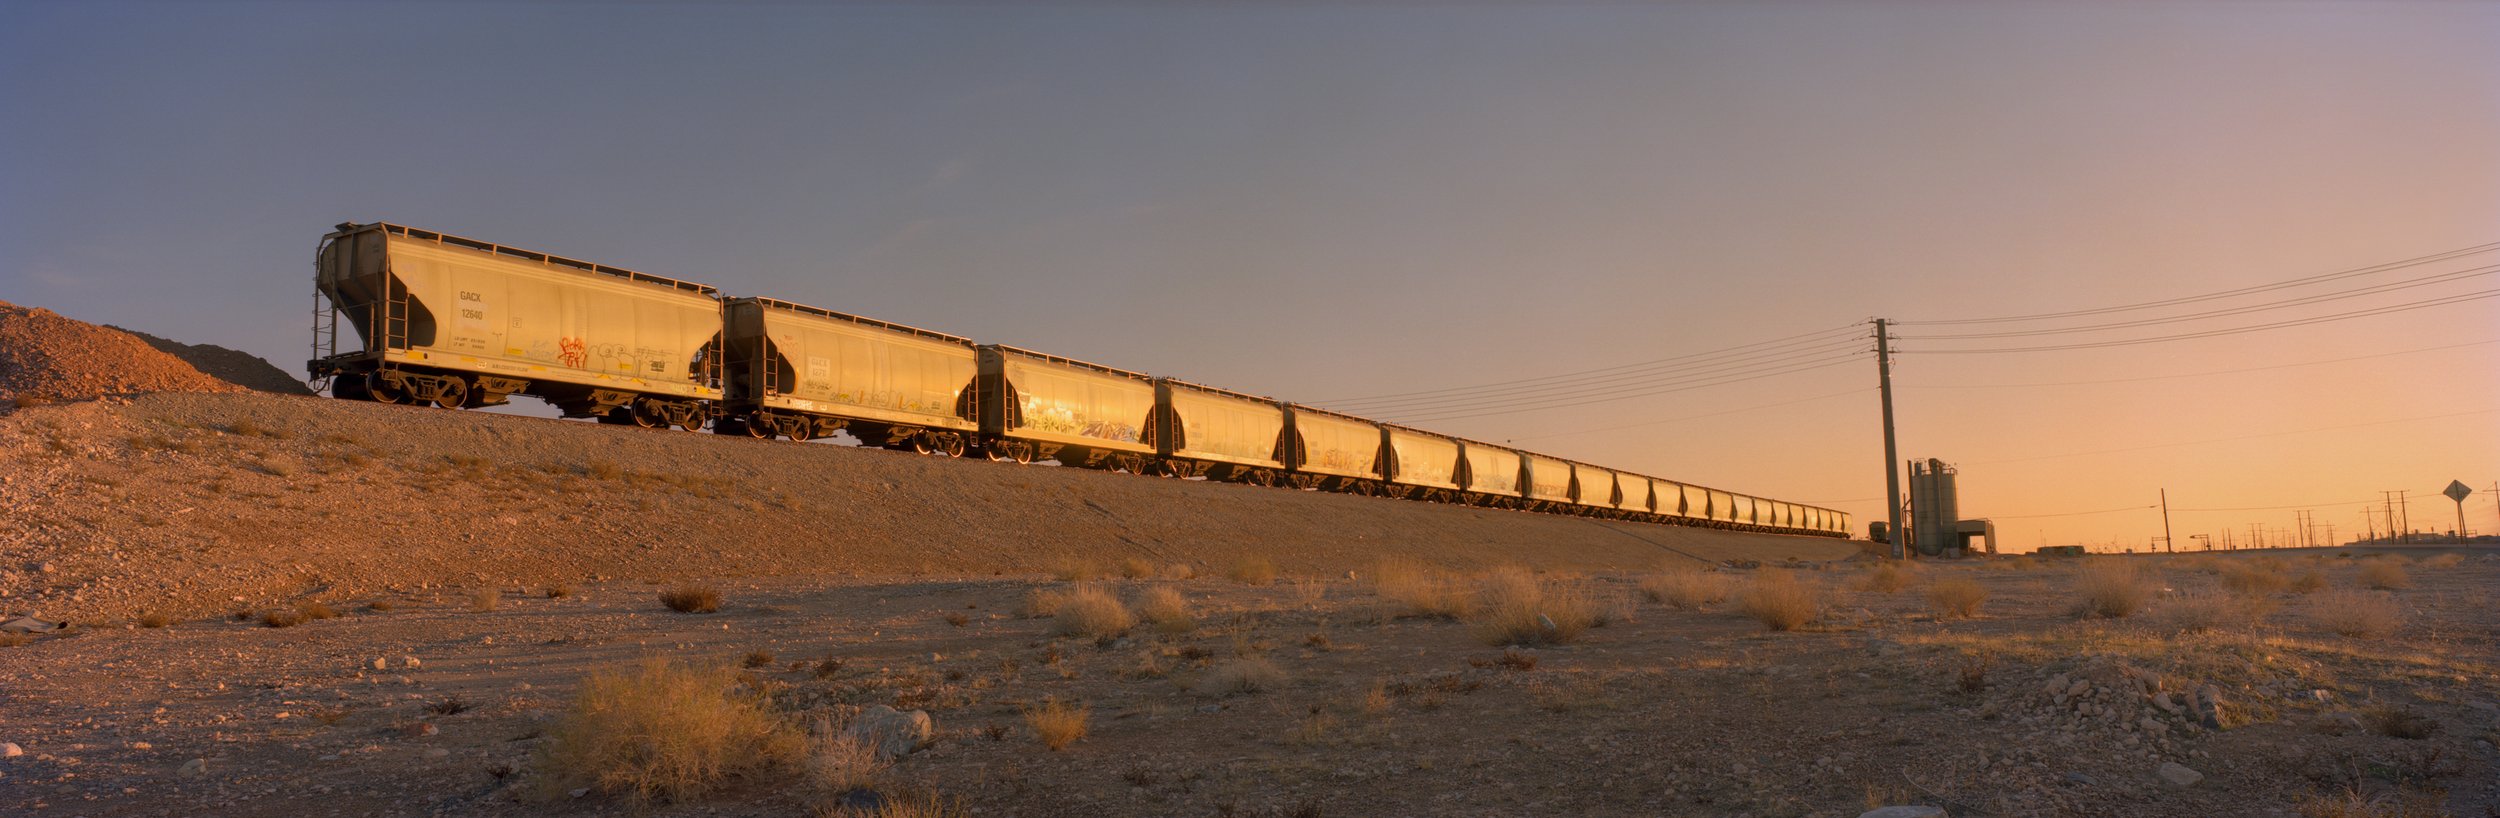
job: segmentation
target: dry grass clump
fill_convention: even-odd
[[[1083,705],[1071,705],[1054,700],[1024,710],[1024,718],[1046,747],[1053,751],[1062,750],[1087,734],[1090,708]]]
[[[1640,591],[1652,602],[1662,603],[1679,610],[1697,610],[1707,605],[1724,601],[1730,593],[1732,582],[1727,575],[1686,567],[1679,567],[1641,578],[1639,582]]]
[[[1256,693],[1277,688],[1283,685],[1287,678],[1285,672],[1263,657],[1252,656],[1239,658],[1212,668],[1200,677],[1193,687],[1194,692],[1220,697]]]
[[[2271,605],[2255,598],[2241,597],[2228,593],[2207,590],[2184,593],[2168,599],[2161,604],[2158,613],[2163,624],[2180,633],[2194,633],[2211,631],[2253,622],[2267,612]]]
[[[2077,595],[2077,612],[2082,615],[2115,618],[2131,616],[2142,609],[2151,592],[2149,579],[2135,562],[2119,559],[2101,558],[2087,561],[2077,573],[2074,590]]]
[[[1263,556],[1249,556],[1235,562],[1227,571],[1227,577],[1235,582],[1247,585],[1269,585],[1278,578],[1278,570],[1272,560]]]
[[[32,643],[39,637],[34,633],[0,632],[0,647],[16,647]]]
[[[558,583],[547,587],[542,591],[546,599],[559,599],[571,597],[578,591],[569,583]]]
[[[2234,564],[2224,568],[2221,573],[2223,584],[2233,592],[2249,595],[2261,596],[2284,591],[2291,586],[2292,580],[2271,566],[2252,564]]]
[[[1407,560],[1385,560],[1376,567],[1373,579],[1376,594],[1391,605],[1395,616],[1452,619],[1466,617],[1474,609],[1474,596],[1465,583]]]
[[[1122,561],[1120,565],[1120,575],[1127,579],[1147,579],[1155,576],[1155,570],[1152,564],[1146,560],[1139,558],[1129,558]]]
[[[159,612],[151,612],[142,615],[138,620],[138,624],[145,628],[165,628],[174,622],[170,615]]]
[[[889,765],[872,744],[835,728],[830,718],[820,716],[814,724],[801,765],[801,772],[810,788],[821,794],[834,796],[877,787]]]
[[[1952,577],[1938,580],[1929,586],[1926,596],[1930,604],[1940,616],[1956,618],[1971,618],[1976,616],[1981,605],[1987,596],[1985,588],[1975,581],[1964,577]]]
[[[719,610],[721,598],[717,591],[707,587],[687,585],[660,592],[659,598],[663,605],[673,611],[681,613],[711,613]]]
[[[873,807],[844,806],[839,804],[818,808],[815,812],[816,818],[962,818],[971,814],[959,799],[948,798],[926,790],[909,790],[898,793],[879,793],[880,798]]]
[[[1878,564],[1866,575],[1862,586],[1869,591],[1888,594],[1898,592],[1909,584],[1912,572],[1907,568],[1890,560]]]
[[[2443,553],[2423,559],[2419,564],[2426,569],[2443,570],[2452,569],[2462,565],[2465,559],[2463,555],[2455,553]]]
[[[1055,616],[1068,600],[1070,595],[1068,591],[1046,588],[1036,588],[1028,593],[1020,603],[1017,609],[1017,615],[1024,618],[1046,618]]]
[[[481,587],[471,591],[469,596],[468,609],[474,612],[488,612],[493,611],[500,607],[501,594],[498,589],[487,587]]]
[[[2362,564],[2358,574],[2358,580],[2364,587],[2375,590],[2398,590],[2410,588],[2412,583],[2400,560],[2383,558],[2368,560]]]
[[[1063,636],[1116,636],[1125,633],[1136,625],[1136,617],[1112,594],[1099,587],[1084,585],[1070,590],[1061,598],[1054,614],[1053,634]]]
[[[760,696],[738,684],[735,672],[725,668],[695,669],[654,658],[632,669],[597,672],[586,678],[566,713],[547,731],[548,742],[541,751],[542,794],[552,799],[580,787],[624,795],[637,803],[690,797],[714,790],[734,778],[779,770],[801,759],[806,741],[771,713]]]
[[[1759,571],[1737,596],[1737,609],[1774,631],[1793,631],[1811,621],[1819,612],[1821,606],[1820,589],[1800,580],[1787,570],[1766,568]]]
[[[1168,586],[1157,586],[1146,591],[1139,603],[1138,612],[1146,622],[1154,626],[1157,631],[1168,634],[1185,633],[1195,628],[1197,623],[1190,610],[1187,602],[1178,589]]]
[[[1195,566],[1188,563],[1175,563],[1166,567],[1163,574],[1165,578],[1177,580],[1188,580],[1195,579],[1198,575],[1198,570]]]
[[[2319,625],[2334,633],[2349,637],[2382,637],[2396,632],[2402,621],[2402,610],[2390,595],[2356,590],[2340,589],[2318,593],[2311,598],[2309,617]]]
[[[1586,589],[1569,584],[1540,579],[1525,568],[1510,567],[1496,570],[1485,580],[1482,604],[1476,608],[1471,620],[1476,637],[1490,645],[1539,646],[1572,642],[1589,629],[1606,623],[1609,614]]]
[[[2380,734],[2393,738],[2412,740],[2426,739],[2437,732],[2441,724],[2435,719],[2410,708],[2392,704],[2383,704],[2372,708],[2366,713],[2369,725]]]
[[[303,602],[292,608],[273,609],[260,614],[258,619],[263,626],[274,628],[288,628],[311,621],[336,618],[336,612],[324,604],[317,602]]]
[[[2303,573],[2289,583],[2289,589],[2295,593],[2304,594],[2314,593],[2327,587],[2327,581],[2323,574],[2314,568]]]

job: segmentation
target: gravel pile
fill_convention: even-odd
[[[66,318],[50,311],[0,302],[0,400],[17,401],[26,398],[59,400],[160,391],[223,392],[241,388],[218,379],[128,333]]]
[[[186,344],[139,331],[105,324],[107,328],[125,332],[219,380],[258,391],[292,395],[312,395],[312,391],[297,377],[258,357],[235,349],[205,344]]]

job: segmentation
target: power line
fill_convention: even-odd
[[[1563,390],[1515,389],[1504,393],[1454,396],[1403,403],[1356,407],[1340,405],[1330,408],[1360,414],[1430,414],[1514,405],[1526,402],[1579,400],[1761,370],[1811,361],[1832,360],[1835,353],[1844,353],[1852,358],[1865,352],[1854,339],[1839,345],[1799,350],[1761,358],[1732,358],[1676,371],[1647,376],[1618,383]]]
[[[1699,361],[1640,375],[1621,375],[1565,385],[1522,385],[1470,393],[1455,393],[1434,398],[1406,398],[1402,400],[1375,400],[1371,403],[1330,403],[1330,407],[1348,413],[1433,413],[1532,400],[1618,393],[1693,378],[1708,378],[1735,370],[1755,370],[1822,358],[1864,345],[1856,337],[1793,350],[1767,350]]]
[[[2157,505],[2149,505],[2123,507],[2103,510],[2046,514],[2004,516],[1992,515],[1986,518],[1992,521],[1999,520],[2031,519],[2093,515],[2156,509]]]
[[[2328,431],[2398,423],[2486,414],[2500,412],[2500,408],[2494,408],[2438,415],[2393,419],[2352,424],[2291,430],[2242,436],[2146,445],[2142,446],[1995,460],[1969,461],[1971,465],[2014,463],[2082,456],[2117,453],[2273,437],[2322,431]]]
[[[1909,354],[1987,354],[2053,351],[2127,346],[2225,336],[2381,315],[2496,297],[2500,297],[2500,289],[2495,289],[2348,312],[2263,324],[2154,337],[2071,344],[1997,348],[1908,350]]]
[[[2480,341],[2324,360],[2181,374],[2095,380],[2031,383],[1932,385],[1904,385],[1909,388],[1928,389],[1980,389],[2046,387],[2109,384],[2203,377],[2338,363],[2429,352],[2500,343],[2500,338]]]
[[[1556,438],[1666,424],[1819,401],[1844,396],[1861,394],[1873,391],[1872,387],[1855,389],[1776,403],[1762,404],[1709,413],[1648,421],[1624,425],[1520,437],[1505,438],[1508,441],[1535,440]]]
[[[2343,300],[2489,275],[2500,271],[2500,264],[2486,266],[2361,288],[2191,314],[2071,327],[1977,333],[1900,336],[1903,340],[1957,340],[2020,337],[2066,334],[2169,324],[2254,313]]]
[[[1512,408],[1410,417],[1399,416],[1388,418],[1402,423],[1419,423],[1510,414],[1567,406],[1596,404],[1714,387],[1778,376],[1828,368],[1857,360],[1861,355],[1852,354],[1823,362],[1737,377],[1731,377],[1683,386],[1646,391],[1593,399],[1518,405]]]
[[[2425,256],[2259,285],[2197,295],[2091,309],[1988,318],[1896,322],[1905,325],[1945,325],[2003,323],[2096,315],[2200,302],[2289,288],[2327,281],[2366,275],[2478,254],[2500,248],[2500,241]]]
[[[1845,332],[1863,332],[1857,324],[1839,327],[1759,342],[1629,364],[1537,377],[1484,383],[1468,386],[1354,397],[1322,402],[1329,406],[1369,404],[1388,401],[1392,399],[1458,393],[1476,393],[1491,389],[1534,384],[1549,384],[1594,375],[1601,375],[1645,369],[1693,359],[1715,357],[1756,348],[1786,346],[1809,339],[1817,339]]]

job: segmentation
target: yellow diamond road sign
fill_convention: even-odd
[[[2454,501],[2461,503],[2466,497],[2472,493],[2472,489],[2461,482],[2452,480],[2451,484],[2447,487],[2443,493]]]

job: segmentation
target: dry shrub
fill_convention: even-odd
[[[2337,589],[2316,594],[2311,599],[2309,614],[2311,619],[2331,632],[2348,637],[2381,637],[2394,633],[2402,623],[2402,610],[2390,595],[2356,590]]]
[[[960,612],[950,612],[942,618],[949,626],[960,628],[968,626],[970,619],[968,616]]]
[[[2398,590],[2410,588],[2412,583],[2400,560],[2394,559],[2374,559],[2366,562],[2360,567],[2358,578],[2363,587],[2375,590]]]
[[[1152,563],[1140,558],[1129,558],[1122,561],[1120,567],[1120,573],[1123,578],[1130,579],[1143,579],[1152,578],[1155,573]]]
[[[367,608],[372,611],[377,612],[388,612],[393,610],[397,607],[397,603],[393,600],[388,598],[379,598],[371,601],[367,603]]]
[[[1863,585],[1866,590],[1888,594],[1898,592],[1908,585],[1911,579],[1911,571],[1896,563],[1888,561],[1877,564],[1866,576]]]
[[[1529,646],[1563,644],[1575,641],[1584,631],[1605,623],[1608,614],[1585,589],[1564,583],[1542,580],[1526,569],[1514,567],[1495,570],[1485,581],[1483,601],[1471,618],[1476,636],[1487,644]]]
[[[1018,615],[1025,618],[1046,618],[1055,616],[1066,603],[1070,596],[1068,591],[1045,588],[1038,588],[1029,592],[1019,605],[1017,611]]]
[[[1061,750],[1087,735],[1090,708],[1083,705],[1071,705],[1055,701],[1048,701],[1038,706],[1027,708],[1024,712],[1025,720],[1047,748],[1053,751]]]
[[[2177,632],[2186,633],[2204,632],[2250,623],[2263,615],[2270,606],[2258,600],[2215,591],[2197,591],[2178,595],[2163,602],[2158,612],[2163,624]]]
[[[2292,581],[2273,567],[2258,565],[2231,565],[2222,570],[2221,577],[2225,586],[2237,593],[2260,596],[2280,592],[2290,587]]]
[[[2443,570],[2452,569],[2462,565],[2465,559],[2463,555],[2455,553],[2442,553],[2422,560],[2419,564],[2425,569]]]
[[[138,624],[145,628],[161,628],[169,626],[173,621],[172,616],[159,612],[151,612],[142,615],[138,620]]]
[[[335,618],[338,616],[337,612],[325,604],[317,601],[307,601],[298,604],[297,611],[305,621],[324,620]]]
[[[1278,576],[1278,571],[1272,560],[1263,556],[1248,556],[1237,561],[1227,570],[1227,577],[1235,582],[1247,585],[1268,585],[1275,581]]]
[[[712,791],[734,778],[781,770],[800,759],[806,748],[804,739],[775,717],[758,694],[740,685],[735,672],[727,668],[695,669],[654,657],[634,669],[597,672],[586,678],[566,713],[552,725],[538,767],[545,772],[541,793],[550,799],[582,787],[623,795],[638,803],[662,799],[682,799]]]
[[[1376,594],[1392,605],[1395,616],[1453,619],[1464,618],[1474,607],[1474,597],[1462,582],[1407,560],[1385,560],[1378,565],[1373,578]]]
[[[2370,726],[2379,733],[2389,737],[2408,740],[2418,740],[2425,739],[2436,733],[2440,725],[2437,720],[2410,708],[2392,704],[2383,704],[2372,708],[2366,714]]]
[[[746,668],[761,668],[774,664],[776,660],[775,654],[767,649],[757,649],[747,654],[742,661],[742,666]]]
[[[569,583],[559,583],[545,588],[543,593],[547,599],[558,599],[571,597],[576,593],[576,589]]]
[[[2321,572],[2313,569],[2305,572],[2290,582],[2289,589],[2294,592],[2302,594],[2314,593],[2327,587],[2327,580]]]
[[[1697,610],[1707,605],[1724,601],[1730,593],[1732,583],[1727,575],[1690,568],[1681,568],[1643,577],[1639,583],[1640,590],[1652,602],[1662,603],[1679,610]]]
[[[0,647],[15,647],[29,644],[37,640],[38,636],[34,633],[0,632]]]
[[[1292,588],[1296,599],[1303,607],[1316,607],[1326,596],[1328,589],[1327,583],[1317,578],[1299,578],[1292,581]]]
[[[2114,618],[2130,616],[2142,609],[2151,592],[2149,581],[2137,563],[2120,559],[2103,558],[2092,560],[2083,565],[2077,574],[2074,589],[2078,597],[2077,610],[2080,615]]]
[[[293,609],[274,609],[263,613],[258,617],[262,625],[273,628],[286,628],[301,624],[309,620],[300,611]]]
[[[468,608],[474,612],[490,612],[500,607],[501,595],[498,589],[481,587],[473,590],[470,594]]]
[[[821,794],[834,796],[876,787],[889,766],[873,744],[835,728],[830,718],[820,716],[814,724],[802,764],[802,773],[810,788]]]
[[[1197,693],[1219,697],[1255,693],[1278,688],[1288,679],[1283,671],[1265,658],[1253,656],[1239,658],[1212,668],[1200,677],[1192,689]]]
[[[959,799],[944,797],[926,790],[909,790],[898,793],[879,793],[880,797],[872,807],[857,807],[836,805],[818,808],[814,814],[819,818],[962,818],[971,814]]]
[[[1165,568],[1164,573],[1165,578],[1177,580],[1190,580],[1197,578],[1198,572],[1196,567],[1188,563],[1175,563]]]
[[[711,613],[719,610],[721,599],[720,594],[712,588],[688,585],[661,592],[658,597],[665,607],[678,613]]]
[[[1956,618],[1974,618],[1987,595],[1985,588],[1975,581],[1965,577],[1954,577],[1937,580],[1927,589],[1927,600],[1940,616]]]
[[[1185,633],[1195,628],[1197,623],[1181,593],[1177,589],[1167,586],[1157,586],[1146,591],[1139,604],[1139,612],[1143,619],[1162,633],[1171,634]]]
[[[1737,609],[1774,631],[1791,631],[1803,626],[1818,614],[1820,606],[1820,590],[1798,579],[1787,570],[1766,568],[1760,570],[1737,596]]]
[[[1084,584],[1066,593],[1054,615],[1053,634],[1063,636],[1117,636],[1135,627],[1136,618],[1117,598],[1102,588]]]

